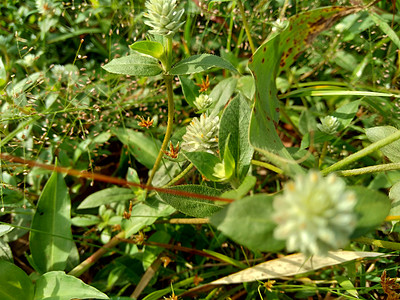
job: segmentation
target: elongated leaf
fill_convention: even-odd
[[[8,261],[12,263],[13,261],[13,255],[10,247],[8,243],[3,240],[5,239],[0,238],[0,260],[3,260]]]
[[[167,203],[179,211],[184,213],[190,216],[197,217],[207,217],[212,215],[221,209],[223,207],[220,205],[215,203],[214,201],[199,199],[166,193],[159,193],[160,198]],[[196,185],[183,185],[181,186],[176,186],[169,189],[173,192],[174,190],[185,191],[200,194],[212,196],[220,196],[221,192],[219,190],[204,186]]]
[[[302,254],[294,254],[265,262],[222,278],[212,282],[210,284],[216,285],[223,284],[232,284],[277,278],[297,275],[325,267],[340,264],[349,261],[362,258],[373,257],[377,257],[385,255],[384,253],[372,252],[334,251],[336,252],[330,251],[326,257],[317,256],[307,257]]]
[[[185,76],[179,76],[183,93],[185,97],[185,99],[191,107],[196,108],[194,104],[195,99],[199,96],[199,88],[189,79]]]
[[[183,60],[177,63],[169,72],[169,74],[174,75],[181,75],[192,74],[202,72],[214,67],[226,69],[231,71],[237,74],[237,71],[233,65],[229,62],[222,58],[221,57],[209,54],[202,54],[198,55],[194,55]]]
[[[375,127],[366,129],[366,134],[368,138],[371,142],[376,142],[398,131],[399,130],[394,127],[390,126],[379,126]],[[389,158],[392,162],[396,163],[400,162],[400,140],[398,140],[386,146],[385,146],[380,149],[383,154]]]
[[[44,273],[53,270],[64,270],[66,266],[67,260],[73,246],[70,217],[70,213],[71,205],[67,187],[64,181],[62,174],[53,172],[45,186],[39,199],[36,211],[32,221],[30,236],[29,235],[30,248],[33,260],[40,272]]]
[[[134,130],[126,128],[116,128],[112,130],[112,131],[123,144],[127,146],[130,152],[135,158],[139,162],[148,168],[151,169],[154,165],[159,150],[158,145],[160,145],[159,140],[155,141],[144,135],[143,133],[134,131]]]
[[[397,47],[399,50],[400,48],[400,40],[398,36],[394,30],[386,23],[384,19],[377,14],[371,10],[369,13],[371,18],[380,29],[388,36]]]
[[[234,190],[230,190],[222,194],[221,197],[239,200],[240,199],[244,197],[251,190],[252,190],[255,185],[258,179],[254,176],[246,176],[239,187],[238,188]]]
[[[109,299],[109,297],[95,288],[91,286],[86,284],[81,280],[73,276],[65,274],[64,272],[58,271],[53,271],[47,273],[43,275],[36,281],[35,300],[47,299],[60,300],[68,300],[77,298],[80,299]]]
[[[131,49],[144,54],[149,55],[157,59],[161,59],[163,57],[164,53],[164,48],[162,44],[158,42],[152,41],[138,41],[131,45],[130,46]]]
[[[219,136],[219,144],[220,156],[224,158],[225,144],[229,135],[229,141],[228,146],[234,159],[236,168],[235,172],[235,176],[240,180],[245,177],[249,169],[251,160],[253,156],[254,148],[249,144],[248,130],[250,122],[250,118],[251,110],[246,100],[240,96],[236,96],[229,104],[222,115],[220,123]]]
[[[214,173],[214,168],[216,164],[221,163],[221,161],[215,156],[209,153],[205,152],[187,152],[184,154],[188,159],[189,161],[193,163],[193,165],[197,168],[200,173],[208,179],[214,181],[218,181],[221,179],[213,175]]]
[[[0,260],[0,299],[5,300],[12,300],[21,299],[32,300],[34,296],[34,286],[31,280],[25,272],[21,269],[16,266],[12,263],[4,260]]]
[[[400,182],[398,182],[392,186],[389,193],[389,197],[392,201],[391,205],[391,209],[389,215],[392,216],[399,216],[400,214]],[[397,224],[400,221],[396,221]]]
[[[338,118],[338,120],[341,124],[343,128],[345,128],[350,125],[351,122],[355,116],[359,109],[359,105],[361,104],[361,100],[356,100],[342,106],[337,109],[336,110],[332,115],[337,118]]]
[[[158,62],[158,60],[152,57],[146,56],[136,53],[123,57],[114,59],[109,63],[103,66],[105,70],[111,73],[134,76],[153,76],[161,74],[162,70]]]
[[[7,73],[1,57],[0,58],[0,86],[4,85],[6,83],[7,77]]]
[[[272,203],[273,197],[262,194],[258,194],[234,202],[228,205],[222,210],[210,217],[210,222],[226,235],[235,241],[251,249],[263,251],[277,251],[284,248],[285,242],[281,240],[276,240],[273,236],[273,232],[276,226],[272,219],[271,215],[273,211]]]
[[[209,96],[209,97],[213,99],[213,101],[215,104],[211,113],[211,116],[215,116],[219,114],[220,112],[225,106],[231,98],[235,90],[237,83],[237,79],[232,77],[223,80],[216,85],[211,92]]]
[[[85,199],[83,201],[78,207],[78,209],[97,207],[105,204],[109,204],[115,202],[124,202],[133,199],[135,195],[132,190],[128,188],[112,187],[113,188],[108,188],[94,193],[89,196]]]
[[[391,208],[391,202],[388,196],[387,196],[381,192],[374,190],[361,186],[354,186],[349,189],[356,193],[357,203],[355,207],[355,211],[358,216],[357,224],[355,230],[351,236],[353,238],[359,237],[369,232],[374,230],[381,224],[382,224],[389,213]]]

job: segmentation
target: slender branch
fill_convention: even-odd
[[[395,250],[400,250],[400,243],[386,241],[380,240],[365,237],[361,237],[359,238],[353,239],[353,241],[358,242],[364,244],[370,245],[383,248]]]
[[[254,160],[251,160],[251,163],[254,165],[260,166],[270,170],[278,174],[282,174],[283,172],[283,170],[271,164],[264,162],[256,160],[252,159]]]
[[[174,184],[184,177],[194,166],[193,163],[190,163],[184,170],[169,182],[165,185],[162,187],[164,188],[168,187]]]
[[[160,223],[177,224],[209,224],[210,222],[208,218],[171,218],[173,219],[156,221],[156,223]]]
[[[321,172],[324,176],[330,173],[338,170],[360,159],[365,156],[370,154],[379,149],[399,139],[400,137],[400,130],[399,130],[394,133],[378,141],[373,143],[361,150],[353,154],[334,164],[322,170]]]
[[[173,92],[172,81],[173,77],[169,75],[164,75],[164,79],[167,90],[168,104],[168,116],[167,127],[163,142],[161,148],[159,152],[152,170],[151,171],[150,176],[146,184],[146,185],[150,186],[154,177],[155,173],[157,170],[159,166],[163,156],[166,149],[171,136],[173,124],[175,110],[174,107]]]
[[[256,49],[251,36],[251,32],[248,24],[244,8],[242,3],[241,0],[239,0],[237,1],[242,17],[243,21],[243,25],[245,29],[247,35],[251,50],[253,54],[255,53]]]
[[[395,170],[399,170],[400,168],[400,163],[387,163],[389,164],[384,164],[354,169],[350,170],[346,170],[338,171],[335,173],[340,176],[346,176],[344,177],[350,176],[354,176],[373,173],[380,172]]]

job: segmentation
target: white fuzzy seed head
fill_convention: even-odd
[[[182,137],[183,139],[182,149],[189,152],[200,151],[209,152],[207,153],[215,154],[218,148],[218,139],[219,117],[209,117],[205,114],[203,114],[198,118],[194,118],[189,125],[186,130],[186,134]]]
[[[280,239],[286,239],[287,251],[300,251],[306,255],[324,255],[331,250],[336,250],[346,245],[355,228],[356,222],[356,216],[354,209],[356,202],[356,198],[353,192],[346,190],[346,184],[342,179],[332,175],[324,177],[319,173],[315,171],[311,171],[308,175],[299,175],[294,181],[287,184],[283,194],[276,196],[273,203],[274,209],[273,219],[277,224],[274,233],[275,238]]]
[[[320,119],[321,123],[322,124],[317,124],[318,129],[323,132],[331,135],[335,134],[340,125],[340,123],[336,117],[331,116],[327,116],[325,117]]]

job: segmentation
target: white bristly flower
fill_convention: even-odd
[[[179,22],[184,12],[184,9],[176,10],[176,0],[148,0],[145,5],[148,11],[145,14],[146,19],[145,24],[153,28],[153,29],[148,32],[153,33],[151,34],[162,35],[171,38],[185,22]]]
[[[356,216],[354,210],[356,203],[356,198],[353,192],[346,190],[346,185],[344,181],[332,174],[326,177],[322,177],[320,173],[316,171],[310,171],[308,175],[299,175],[294,182],[290,182],[286,184],[283,194],[276,196],[273,203],[274,210],[273,219],[277,224],[274,233],[275,238],[286,240],[287,251],[299,251],[307,255],[324,255],[331,250],[336,250],[344,246],[349,242],[349,238],[355,228],[356,222]]]
[[[336,133],[340,125],[340,123],[336,117],[331,116],[327,116],[325,117],[320,119],[321,123],[322,124],[317,124],[318,129],[323,132],[331,135]]]
[[[204,94],[200,94],[199,96],[195,98],[194,104],[196,108],[200,111],[207,109],[212,103],[213,100],[208,95]]]
[[[205,114],[203,114],[198,118],[193,118],[189,126],[187,126],[186,133],[183,137],[182,149],[189,152],[200,151],[209,152],[207,153],[215,154],[218,147],[218,133],[219,117],[209,117]]]

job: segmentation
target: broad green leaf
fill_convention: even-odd
[[[139,162],[145,166],[150,169],[154,166],[155,161],[158,154],[160,142],[158,140],[154,141],[154,140],[146,136],[142,133],[126,128],[116,128],[112,130],[112,131],[123,144],[127,146],[130,152],[135,158]]]
[[[273,236],[273,232],[276,226],[272,219],[273,208],[272,203],[273,197],[263,194],[256,195],[247,197],[241,200],[231,203],[210,218],[211,224],[215,226],[219,230],[236,242],[254,250],[273,252],[278,251],[284,248],[285,242],[281,240],[276,240]]]
[[[250,143],[249,144],[248,130],[250,122],[250,118],[251,110],[246,100],[240,96],[236,96],[229,104],[225,110],[221,118],[219,132],[219,144],[220,156],[224,158],[225,146],[228,136],[229,138],[228,146],[236,164],[235,176],[240,180],[245,177],[249,169],[254,150]]]
[[[109,63],[103,66],[105,70],[111,73],[134,76],[153,76],[161,74],[162,70],[159,64],[157,59],[137,53],[132,54],[119,58],[114,59]]]
[[[399,130],[394,127],[390,126],[379,126],[375,127],[366,129],[366,134],[368,138],[371,142],[376,142],[398,131]],[[394,142],[385,146],[380,149],[383,154],[389,158],[392,162],[396,163],[400,162],[400,140],[398,140]]]
[[[236,189],[225,192],[221,195],[221,197],[226,198],[238,200],[242,198],[248,193],[252,190],[256,183],[257,179],[255,176],[246,176],[239,187]]]
[[[237,72],[233,65],[227,61],[222,58],[221,57],[209,54],[201,54],[199,55],[194,55],[187,58],[179,62],[174,66],[172,68],[169,72],[169,74],[174,75],[184,75],[197,73],[205,71],[211,68],[216,67],[226,69],[231,71],[237,74]]]
[[[367,11],[369,12],[371,18],[380,29],[389,37],[396,46],[399,50],[400,48],[400,39],[395,31],[387,24],[383,18],[371,10]]]
[[[400,182],[398,182],[392,186],[389,193],[389,197],[392,201],[391,205],[391,209],[389,215],[392,216],[400,216]],[[398,221],[395,222],[398,223]]]
[[[214,173],[214,168],[216,164],[221,163],[220,159],[215,156],[212,154],[205,152],[185,152],[184,154],[190,162],[192,162],[199,172],[208,179],[214,181],[218,181],[221,179],[213,175]]]
[[[235,90],[237,83],[238,79],[231,77],[223,80],[216,85],[211,92],[209,96],[213,101],[215,104],[212,111],[210,115],[215,116],[219,114],[220,112],[225,106],[231,98]]]
[[[154,41],[138,41],[131,45],[130,46],[131,49],[141,53],[144,54],[149,55],[155,58],[160,60],[163,59],[164,53],[164,48],[162,44],[158,42]]]
[[[82,209],[95,207],[116,202],[125,202],[134,198],[136,196],[130,188],[111,187],[94,193],[84,199],[78,207],[78,209]]]
[[[194,84],[192,80],[189,79],[185,76],[179,76],[183,93],[185,97],[185,99],[191,107],[196,108],[194,104],[195,99],[199,96],[199,91],[198,87]]]
[[[70,216],[71,204],[68,189],[61,174],[54,171],[44,187],[38,202],[36,211],[32,221],[31,230],[29,240],[32,258],[41,273],[44,273],[53,270],[64,270],[66,266],[67,260],[73,245]]]
[[[80,227],[91,226],[98,224],[103,221],[102,220],[100,217],[93,215],[86,214],[84,215],[78,215],[71,219],[71,221],[72,225]]]
[[[166,217],[170,215],[175,212],[175,209],[169,205],[162,202],[153,198],[147,198],[146,203],[139,203],[134,206],[129,220],[124,219],[122,223],[123,230],[125,230],[126,234],[125,236],[130,236],[136,233],[143,228],[152,224],[160,217]]]
[[[339,251],[331,251],[325,256],[319,256],[315,255],[311,257],[307,257],[303,254],[298,253],[267,261],[249,268],[211,282],[212,285],[229,284],[236,284],[245,282],[260,281],[277,278],[293,276],[326,267],[340,264],[349,261],[357,259],[370,257],[373,258],[385,255],[384,253],[374,252]]]
[[[355,116],[359,109],[360,103],[361,105],[361,100],[357,100],[355,101],[351,101],[351,102],[340,107],[331,115],[335,117],[336,117],[341,124],[343,128],[345,128],[350,125],[351,122]]]
[[[351,295],[357,298],[359,298],[358,292],[354,285],[351,281],[347,276],[335,276],[335,278],[338,282],[342,288],[344,288],[346,292],[347,292]]]
[[[0,299],[5,300],[15,300],[19,299],[28,300],[32,300],[34,296],[34,286],[31,280],[25,272],[21,269],[12,263],[4,260],[0,260]]]
[[[348,188],[352,191],[356,193],[357,203],[355,207],[355,212],[358,217],[356,228],[351,237],[352,238],[360,237],[365,234],[376,229],[380,224],[382,224],[389,213],[391,206],[391,202],[389,198],[384,194],[378,191],[374,190],[361,186],[356,186]]]
[[[77,298],[80,299],[109,299],[109,297],[95,288],[91,286],[86,284],[81,280],[73,276],[65,274],[64,272],[58,271],[51,271],[39,277],[36,283],[35,296],[34,300],[68,300]]]
[[[221,192],[219,190],[205,186],[195,185],[183,185],[170,188],[171,193],[158,193],[161,199],[179,211],[193,217],[199,217],[199,218],[211,216],[222,208],[222,205],[214,203],[215,201],[201,199],[172,194],[174,190],[183,191],[199,194],[211,196],[220,196]]]
[[[6,83],[7,77],[7,73],[1,57],[0,58],[0,86],[4,85]]]
[[[204,252],[214,256],[227,263],[237,267],[243,269],[247,268],[247,265],[241,262],[223,254],[211,250],[205,249],[204,248]]]

